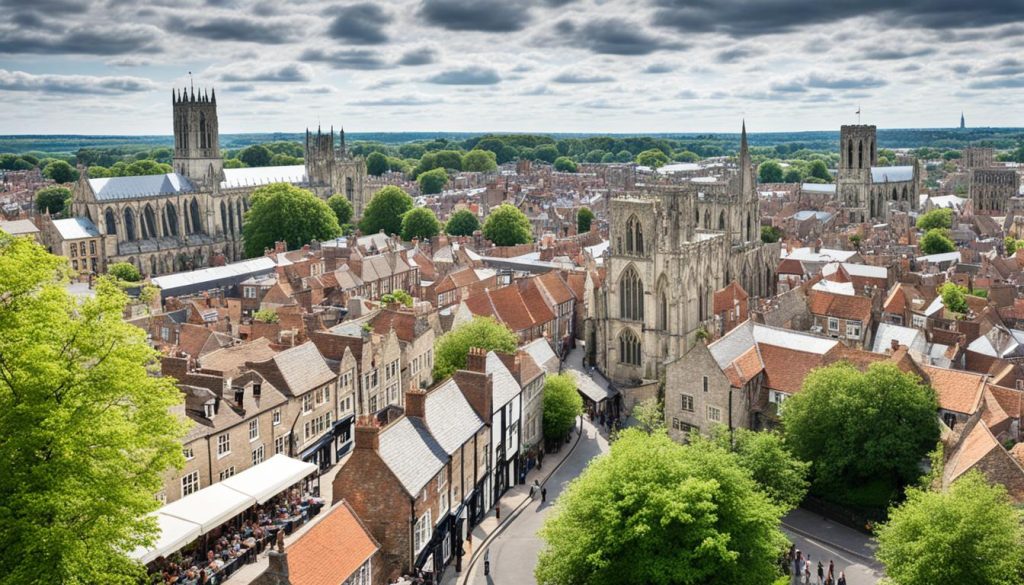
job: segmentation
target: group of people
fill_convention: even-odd
[[[546,486],[542,486],[536,478],[533,484],[531,484],[529,494],[531,500],[535,499],[537,493],[541,494],[541,501],[542,503],[546,502],[546,495],[547,491]]]
[[[834,561],[830,560],[827,566],[823,564],[822,560],[817,560],[816,571],[810,554],[805,554],[793,545],[786,556],[787,573],[792,566],[792,576],[795,584],[811,585],[813,577],[817,576],[816,585],[847,585],[845,574],[842,570],[836,576]]]

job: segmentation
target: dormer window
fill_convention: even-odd
[[[204,414],[206,418],[213,418],[215,411],[215,402],[211,401],[204,404]]]
[[[253,386],[253,396],[257,398],[261,397],[261,384],[259,383],[254,383]]]

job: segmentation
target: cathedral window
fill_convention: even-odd
[[[634,215],[629,218],[626,227],[626,253],[633,255],[644,255],[644,246],[642,228],[640,220]]]
[[[133,211],[129,208],[124,209],[124,216],[125,234],[127,241],[135,241],[137,238],[135,223],[135,217]]]
[[[106,232],[107,235],[117,235],[115,217],[113,211],[109,208],[105,210],[104,217]]]
[[[668,314],[667,294],[663,290],[659,295],[658,302],[657,327],[662,330],[667,330]]]
[[[203,233],[202,225],[199,206],[197,200],[193,198],[190,204],[191,228],[191,233]]]
[[[864,168],[864,150],[863,146],[864,146],[863,142],[858,142],[858,168]]]
[[[631,329],[626,329],[619,335],[619,358],[621,363],[637,366],[641,365],[641,342],[635,333]]]
[[[169,236],[178,237],[178,217],[176,209],[173,203],[167,202],[165,206],[164,217],[167,228],[165,232],[165,236]]]
[[[620,280],[620,289],[619,293],[620,307],[620,318],[639,321],[644,319],[644,289],[642,281],[634,268],[631,266],[625,270]]]
[[[726,228],[726,222],[724,210],[720,213],[719,224],[718,229],[723,232]]]
[[[848,161],[847,168],[853,168],[853,141],[851,140],[848,144]]]

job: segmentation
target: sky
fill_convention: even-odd
[[[856,122],[859,107],[863,123],[899,128],[956,126],[963,110],[969,126],[1024,126],[1024,0],[382,0],[378,1],[268,0],[0,0],[0,134],[171,134],[171,88],[190,85],[216,89],[221,133],[300,132],[309,127],[343,126],[349,132],[418,131],[610,132],[736,132],[744,118],[750,131],[836,130],[840,124]]]

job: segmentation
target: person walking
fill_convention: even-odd
[[[546,502],[546,487],[541,487],[541,489],[542,503]]]
[[[802,571],[803,565],[803,556],[801,551],[797,548],[793,569],[793,575],[795,583],[799,583]]]
[[[840,571],[838,579],[836,585],[847,585],[847,583],[844,572]]]
[[[810,555],[808,554],[805,561],[804,570],[804,585],[810,585],[812,570],[812,563]]]
[[[823,563],[819,559],[817,566],[817,585],[823,585],[824,577],[824,567]]]
[[[834,585],[835,579],[834,565],[834,561],[830,560],[828,568],[826,574],[826,585]]]

